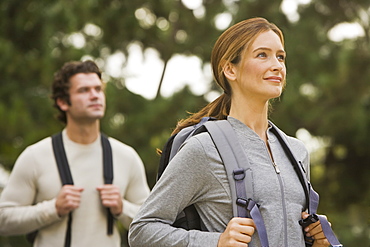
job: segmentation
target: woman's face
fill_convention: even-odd
[[[286,55],[281,41],[278,35],[274,32],[272,30],[259,34],[254,41],[243,54],[240,62],[236,65],[231,65],[232,69],[231,77],[227,76],[233,89],[233,94],[241,95],[243,97],[248,97],[248,99],[253,99],[267,101],[270,99],[278,97],[281,95],[285,82],[286,73],[285,60]]]

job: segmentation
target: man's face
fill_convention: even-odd
[[[70,97],[70,106],[65,102],[58,101],[59,106],[62,110],[66,112],[67,116],[67,122],[73,121],[81,123],[88,122],[92,122],[102,118],[105,112],[105,96],[102,83],[97,74],[93,73],[79,73],[74,75],[70,79],[70,87],[69,91]]]

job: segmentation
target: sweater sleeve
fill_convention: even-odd
[[[142,205],[148,196],[150,192],[146,177],[144,165],[140,157],[137,153],[133,148],[126,145],[122,146],[122,143],[116,143],[119,145],[115,146],[122,149],[117,149],[116,151],[122,154],[125,153],[125,158],[122,157],[114,162],[118,163],[126,161],[125,171],[126,175],[125,179],[129,179],[128,180],[127,188],[123,193],[122,203],[123,201],[123,211],[120,215],[116,217],[123,225],[127,230],[130,224]],[[117,142],[117,141],[111,138],[111,142]],[[118,179],[122,179],[122,177],[117,177]]]
[[[0,235],[15,235],[28,233],[59,220],[60,220],[55,207],[55,199],[47,200],[34,204],[36,189],[35,178],[37,175],[35,161],[30,148],[27,148],[19,157],[16,162],[7,184],[0,198]]]
[[[207,170],[207,158],[203,148],[199,141],[195,138],[191,138],[182,148],[169,164],[162,176],[153,189],[149,197],[142,207],[131,225],[129,234],[130,246],[148,246],[159,247],[170,246],[189,246],[193,247],[202,246],[217,246],[220,233],[214,232],[204,232],[196,230],[186,230],[171,226],[180,212],[189,205],[193,204],[207,192],[207,176],[213,176]]]

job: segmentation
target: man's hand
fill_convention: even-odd
[[[330,244],[328,240],[326,238],[323,232],[320,221],[318,221],[316,222],[311,224],[303,230],[306,232],[306,236],[312,237],[314,240],[313,247],[326,247],[330,246]],[[302,212],[302,218],[304,219],[308,217],[309,215],[308,213],[304,212]]]
[[[79,207],[80,203],[81,195],[83,188],[77,187],[73,185],[64,185],[60,191],[56,199],[56,203],[55,204],[58,215],[61,217],[67,214],[73,210]]]
[[[253,220],[249,218],[242,218],[236,217],[232,219],[231,219],[226,228],[224,232],[222,233],[218,242],[218,247],[227,247],[231,246],[236,247],[247,247],[249,242],[250,243],[255,230],[255,225]]]
[[[97,187],[98,192],[99,190],[101,200],[104,207],[110,208],[111,213],[115,216],[119,215],[122,213],[123,209],[123,204],[121,195],[119,189],[116,185],[110,184],[107,184]]]

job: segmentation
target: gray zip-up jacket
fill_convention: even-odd
[[[220,157],[208,133],[201,133],[189,139],[183,146],[167,167],[161,178],[154,187],[150,195],[131,224],[129,235],[130,246],[152,246],[164,247],[168,246],[211,247],[216,247],[220,236],[233,216],[230,189],[225,170]],[[265,143],[255,132],[236,119],[229,117],[228,120],[234,129],[251,165],[253,184],[253,200],[260,205],[260,210],[266,226],[270,247],[305,247],[302,229],[298,222],[301,218],[301,213],[305,208],[305,197],[303,188],[293,167],[276,137],[269,129],[267,133],[269,143],[274,162],[272,161]],[[193,203],[209,232],[194,230],[189,231],[170,226],[183,209]],[[289,143],[296,158],[303,163],[305,171],[309,172],[309,154],[303,143],[295,138],[287,137]],[[254,233],[250,247],[260,246],[257,234]]]

